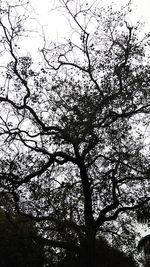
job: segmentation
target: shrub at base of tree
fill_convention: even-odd
[[[33,223],[25,218],[20,217],[14,214],[10,214],[6,213],[2,210],[0,210],[0,267],[40,267],[44,266],[44,255],[43,244],[39,240],[37,232],[35,227]]]

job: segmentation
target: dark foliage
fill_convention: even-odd
[[[141,207],[137,210],[137,220],[142,223],[148,223],[149,225],[150,219],[150,202],[146,203]]]
[[[43,244],[39,241],[38,235],[34,226],[33,227],[33,223],[25,218],[19,217],[14,214],[10,214],[6,213],[2,210],[0,210],[0,266],[3,267],[40,267],[44,266],[44,255]]]
[[[96,267],[117,267],[115,266],[122,267],[137,267],[137,265],[132,257],[133,256],[127,256],[122,252],[112,247],[103,239],[100,239],[96,241]],[[59,264],[57,263],[56,265],[54,264],[54,267],[74,267],[78,266],[79,267],[81,266],[82,267],[82,265],[80,265],[76,256],[72,254],[68,254]],[[49,265],[49,267],[53,265],[51,262],[52,265]]]

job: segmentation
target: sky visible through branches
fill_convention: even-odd
[[[144,39],[144,33],[149,31],[149,6],[148,1],[130,1],[131,7],[126,0],[123,4],[127,9],[123,9],[121,1],[88,0],[51,0],[40,1],[30,0],[26,6],[22,5],[23,15],[22,17],[19,0],[19,6],[15,6],[12,12],[8,11],[1,19],[2,36],[1,47],[1,65],[2,71],[0,99],[2,103],[1,117],[2,141],[1,153],[6,155],[7,162],[4,157],[1,175],[2,187],[9,190],[12,195],[17,212],[39,222],[43,220],[49,220],[51,231],[51,240],[57,241],[57,247],[67,248],[60,244],[60,232],[62,241],[71,227],[75,252],[78,247],[80,264],[85,260],[85,254],[87,247],[90,252],[89,260],[95,267],[95,251],[96,239],[100,231],[110,229],[112,221],[118,219],[116,226],[121,223],[122,227],[117,234],[125,233],[124,237],[131,243],[125,236],[131,234],[131,240],[134,234],[126,225],[125,218],[132,227],[138,214],[132,214],[132,210],[137,210],[149,200],[149,180],[150,142],[149,135],[150,123],[149,116],[144,115],[150,112],[150,97],[149,93],[150,81],[150,69],[149,65],[150,57],[150,33]],[[146,21],[140,34],[137,26]],[[131,32],[138,29],[137,37]],[[60,228],[60,221],[64,229],[63,234]],[[73,240],[70,234],[69,241]],[[124,213],[128,215],[117,216]],[[126,244],[122,242],[123,249]],[[127,211],[131,212],[131,218]],[[134,220],[132,225],[132,215]]]
[[[67,17],[60,12],[57,8],[59,5],[57,0],[44,0],[44,5],[42,0],[30,0],[31,10],[31,15],[33,11],[32,19],[30,21],[29,28],[29,32],[31,29],[31,34],[26,43],[25,50],[32,55],[37,53],[37,57],[39,57],[38,50],[43,47],[44,43],[43,42],[43,36],[45,36],[47,42],[56,41],[61,43],[68,33],[69,33],[68,28],[68,24]],[[131,0],[132,6],[132,10],[131,15],[129,18],[130,22],[134,25],[137,21],[144,22],[143,31],[149,31],[150,27],[150,0]],[[111,0],[107,0],[107,5],[113,3],[113,7],[119,10],[122,6],[129,2],[129,1]],[[142,224],[138,224],[137,228],[139,229],[140,235],[145,236],[146,234],[150,234],[150,230]],[[92,1],[94,0],[87,0],[88,4],[95,2],[95,6],[99,6],[100,2],[102,6],[106,4],[106,2],[102,0]],[[149,143],[149,140],[146,140],[147,144]],[[31,40],[31,35],[32,37],[32,43]],[[38,58],[37,61],[38,63]]]
[[[37,53],[37,64],[39,60],[39,50],[44,46],[44,42],[43,37],[47,38],[46,39],[47,43],[55,40],[61,43],[66,36],[67,33],[69,33],[69,29],[68,24],[67,17],[61,13],[57,7],[59,7],[59,1],[55,0],[44,0],[44,5],[42,0],[29,0],[30,10],[30,17],[29,22],[27,19],[27,27],[29,34],[29,38],[25,39],[23,45],[20,46],[21,50],[26,51],[30,57]],[[131,23],[136,24],[136,21],[145,22],[145,26],[142,30],[149,31],[150,25],[150,15],[149,10],[150,4],[149,0],[133,0],[131,5],[132,9],[129,19]],[[129,1],[125,1],[115,0],[108,0],[107,5],[113,3],[113,7],[119,10],[122,5],[126,5]],[[104,0],[99,0],[95,1],[92,0],[88,1],[87,0],[89,7],[92,2],[96,6],[102,5],[103,6],[107,4]],[[145,232],[142,233],[145,234]]]
[[[37,1],[35,0],[30,0],[29,2],[31,6],[31,12],[33,20],[30,21],[30,30],[33,31],[33,39],[31,44],[30,40],[27,45],[26,50],[30,50],[30,49],[34,51],[39,49],[39,44],[43,45],[43,33],[47,37],[49,41],[57,40],[57,41],[61,42],[65,36],[68,30],[68,25],[67,18],[58,11],[56,7],[60,6],[59,5],[59,1],[55,0],[44,0],[44,5],[42,0]],[[135,24],[138,20],[145,23],[144,27],[147,32],[150,27],[150,14],[149,12],[150,4],[149,0],[132,0],[131,5],[133,9],[131,13],[131,18],[130,16],[131,23]],[[112,2],[114,7],[119,10],[122,5],[126,5],[129,1],[125,0],[126,1],[114,0],[108,0],[107,3],[103,0],[97,0],[95,1],[91,0],[87,0],[88,4],[92,3],[96,6],[103,5],[101,6],[112,4]],[[41,40],[40,41],[39,32],[41,36]],[[36,41],[38,37],[38,42]]]
[[[54,8],[56,5],[57,0],[48,1],[50,0],[45,0],[43,6],[43,1],[41,0],[38,1],[34,0],[30,0],[31,5],[35,11],[40,24],[46,29],[47,28],[52,38],[57,36],[58,35],[63,34],[62,30],[66,31],[65,30],[66,25],[64,24],[65,22],[64,18],[59,14],[58,13]],[[136,20],[145,21],[146,23],[146,27],[147,29],[150,25],[150,14],[149,12],[150,4],[149,0],[132,0],[131,2],[133,7],[132,18],[132,19],[136,21]],[[107,5],[113,3],[113,7],[114,6],[119,9],[122,5],[124,5],[130,1],[124,0],[126,1],[114,0],[115,1],[110,0],[108,2],[107,0]],[[95,2],[95,6],[97,6],[101,3],[103,3],[102,6],[106,5],[106,2],[102,0],[93,1],[91,0],[86,2],[88,2],[88,4]]]

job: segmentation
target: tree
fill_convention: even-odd
[[[95,251],[96,237],[106,225],[121,218],[130,218],[134,211],[146,204],[150,199],[148,191],[149,185],[149,155],[144,146],[142,131],[138,130],[138,123],[143,127],[148,125],[150,107],[149,82],[150,68],[148,60],[149,35],[140,38],[138,25],[135,27],[129,24],[126,15],[126,11],[114,11],[111,6],[107,11],[101,7],[94,9],[86,3],[82,2],[80,4],[62,0],[61,4],[72,24],[71,38],[67,39],[65,43],[49,45],[45,44],[42,50],[43,60],[39,68],[33,64],[34,60],[28,54],[24,55],[20,48],[20,44],[23,39],[23,24],[27,16],[19,16],[23,4],[19,5],[1,7],[1,54],[5,51],[10,55],[5,59],[8,63],[3,70],[3,75],[0,100],[1,157],[0,186],[2,191],[11,194],[14,200],[16,211],[21,215],[25,215],[39,223],[42,231],[47,232],[47,242],[51,247],[63,249],[77,257],[78,266],[95,267]]]

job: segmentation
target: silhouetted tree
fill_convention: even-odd
[[[138,27],[130,25],[127,19],[125,11],[113,11],[112,6],[107,10],[101,7],[94,9],[87,4],[61,0],[61,3],[72,25],[71,37],[61,44],[45,45],[42,50],[43,60],[39,68],[33,64],[34,60],[28,54],[24,55],[20,47],[23,37],[23,24],[26,17],[18,15],[23,7],[17,5],[1,7],[1,17],[0,21],[1,33],[1,53],[10,54],[4,59],[7,63],[3,69],[3,75],[0,99],[0,153],[1,157],[0,174],[0,185],[1,191],[10,193],[14,199],[16,211],[21,215],[25,215],[41,224],[41,234],[46,233],[47,242],[54,248],[60,248],[77,256],[79,266],[86,267],[95,267],[96,237],[107,224],[116,220],[122,216],[123,220],[131,216],[131,212],[140,208],[150,199],[148,191],[149,185],[149,152],[145,152],[142,132],[138,128],[139,122],[141,127],[148,126],[150,107],[150,96],[149,92],[150,80],[150,67],[148,61],[149,34],[140,37]]]

